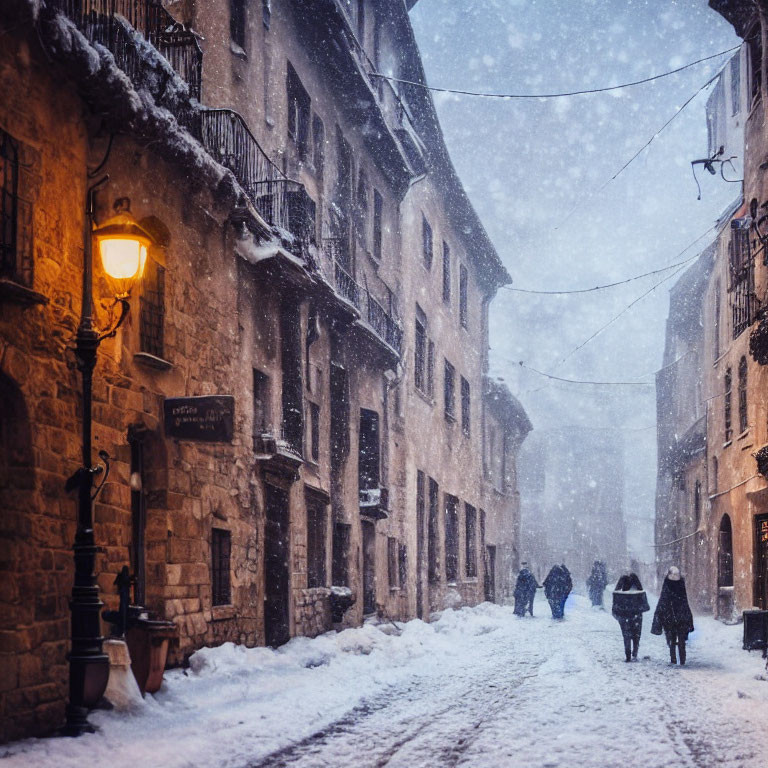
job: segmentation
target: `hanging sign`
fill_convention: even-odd
[[[183,440],[191,440],[211,442],[231,442],[233,438],[234,408],[234,397],[229,395],[166,398],[164,402],[164,424],[166,437],[171,437]]]

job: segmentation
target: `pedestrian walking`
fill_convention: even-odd
[[[590,574],[586,581],[586,583],[592,606],[596,606],[603,607],[603,599],[604,591],[608,583],[607,569],[604,562],[595,560]]]
[[[686,643],[688,634],[694,630],[693,617],[687,598],[685,582],[681,575],[679,568],[672,566],[668,571],[664,581],[654,616],[651,630],[653,634],[660,635],[664,632],[670,652],[670,664],[677,664],[676,651],[679,651],[679,664],[684,665],[686,661]]]
[[[616,618],[620,626],[623,638],[626,662],[637,659],[642,628],[643,613],[650,610],[646,594],[638,576],[633,573],[629,572],[621,576],[617,583],[613,593],[612,615]]]
[[[564,606],[568,596],[572,588],[572,581],[570,573],[565,565],[562,564],[553,566],[543,583],[545,594],[550,605],[553,619],[562,619],[564,616]]]
[[[539,586],[535,577],[528,567],[527,562],[522,562],[522,567],[518,575],[514,592],[514,598],[515,602],[514,613],[519,616],[524,617],[527,610],[533,617],[533,606],[536,590]]]

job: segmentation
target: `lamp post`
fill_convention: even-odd
[[[77,366],[82,378],[82,465],[67,482],[66,489],[78,491],[77,526],[73,548],[75,568],[74,582],[70,604],[71,618],[71,647],[69,655],[69,697],[63,734],[74,736],[94,730],[87,720],[88,709],[97,703],[105,691],[109,673],[109,659],[103,652],[100,619],[101,602],[94,572],[97,549],[93,527],[93,502],[104,483],[109,469],[108,454],[99,452],[105,466],[94,466],[92,460],[92,383],[98,348],[102,340],[115,335],[130,309],[127,298],[132,282],[141,277],[150,241],[149,235],[132,219],[126,197],[118,201],[117,215],[98,229],[94,229],[94,196],[96,189],[108,180],[106,175],[87,190],[84,230],[84,248],[81,317],[76,336],[75,351]],[[121,316],[110,330],[100,334],[94,324],[92,286],[93,282],[92,243],[96,239],[106,274],[120,287],[114,300],[121,305]],[[94,492],[94,478],[103,472],[105,476]]]

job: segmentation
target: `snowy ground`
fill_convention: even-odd
[[[544,599],[537,597],[537,618],[517,619],[509,608],[488,605],[448,612],[431,625],[412,620],[399,636],[368,626],[310,640],[296,639],[278,651],[223,646],[194,655],[192,670],[167,672],[163,689],[132,715],[100,712],[91,716],[101,732],[76,739],[33,740],[0,747],[2,768],[81,768],[85,765],[173,768],[261,768],[330,766],[434,768],[448,766],[551,768],[687,768],[696,766],[765,767],[768,762],[768,683],[761,657],[740,650],[741,629],[700,617],[689,647],[689,665],[670,668],[664,639],[649,635],[650,615],[645,624],[639,663],[625,664],[619,627],[609,613],[592,610],[582,596],[570,598],[564,623],[550,620]]]

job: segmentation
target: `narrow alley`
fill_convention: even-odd
[[[768,698],[763,659],[740,650],[740,626],[725,626],[709,618],[698,618],[686,668],[669,667],[666,644],[645,626],[638,663],[624,664],[619,626],[609,613],[592,609],[584,596],[570,598],[564,622],[552,622],[544,599],[537,598],[535,619],[518,619],[509,608],[487,604],[446,613],[430,626],[417,620],[401,625],[366,626],[312,639],[295,638],[280,649],[238,649],[230,644],[193,655],[190,671],[168,671],[164,688],[131,717],[105,711],[92,716],[101,732],[74,740],[31,740],[10,745],[2,765],[72,768],[87,758],[119,768],[141,763],[174,768],[209,765],[219,768],[263,768],[355,765],[363,768],[423,765],[456,766],[527,766],[531,768],[644,766],[648,768],[724,766],[750,768],[764,765],[768,741],[762,722]]]

